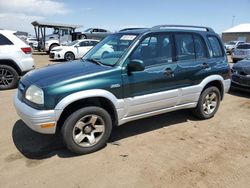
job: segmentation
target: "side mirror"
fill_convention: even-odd
[[[129,72],[143,71],[145,68],[143,61],[138,59],[134,59],[130,61],[127,67]]]

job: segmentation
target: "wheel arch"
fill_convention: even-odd
[[[218,79],[217,80],[213,80],[207,83],[204,87],[201,93],[206,89],[213,86],[218,88],[220,92],[221,96],[221,100],[223,100],[224,94],[224,85],[222,81]]]
[[[22,74],[22,72],[18,65],[12,60],[10,59],[1,59],[0,61],[0,65],[6,65],[11,67],[16,70],[19,76],[23,75]]]
[[[77,92],[66,97],[59,102],[55,108],[57,110],[61,111],[61,113],[57,115],[58,119],[58,126],[59,130],[63,123],[70,114],[75,111],[81,108],[89,106],[95,106],[104,108],[110,115],[114,126],[118,125],[118,117],[117,108],[119,108],[118,99],[111,93],[107,91],[103,90],[89,90],[87,91]]]

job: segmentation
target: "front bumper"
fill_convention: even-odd
[[[250,91],[250,77],[243,76],[239,75],[234,75],[236,74],[232,75],[232,83],[231,88],[240,90],[249,91]]]
[[[49,55],[50,58],[55,60],[64,59],[64,53],[59,52],[55,51],[51,51]]]
[[[26,123],[28,127],[37,132],[45,134],[55,134],[56,130],[56,125],[58,118],[59,111],[57,110],[37,110],[31,107],[19,100],[17,93],[14,98],[14,105],[18,115],[20,116],[22,120]]]

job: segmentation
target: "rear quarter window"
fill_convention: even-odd
[[[0,45],[13,45],[13,44],[9,39],[4,36],[5,35],[0,34]]]
[[[208,36],[209,45],[210,45],[212,53],[212,55],[211,53],[212,57],[220,57],[224,56],[224,54],[220,43],[218,38],[215,36]]]

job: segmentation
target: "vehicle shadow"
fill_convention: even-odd
[[[246,98],[250,98],[250,92],[238,90],[232,89],[231,88],[228,94],[240,97]]]
[[[61,139],[60,134],[52,135],[45,135],[37,133],[28,128],[22,120],[18,120],[14,125],[12,132],[13,141],[17,149],[27,158],[40,160],[49,158],[56,155],[62,158],[74,157],[79,156],[67,150],[64,146]],[[173,125],[185,122],[189,120],[196,121],[197,119],[193,117],[191,113],[187,110],[182,110],[152,117],[143,119],[128,123],[118,127],[114,128],[110,138],[109,143],[116,145],[119,140],[141,134]]]

